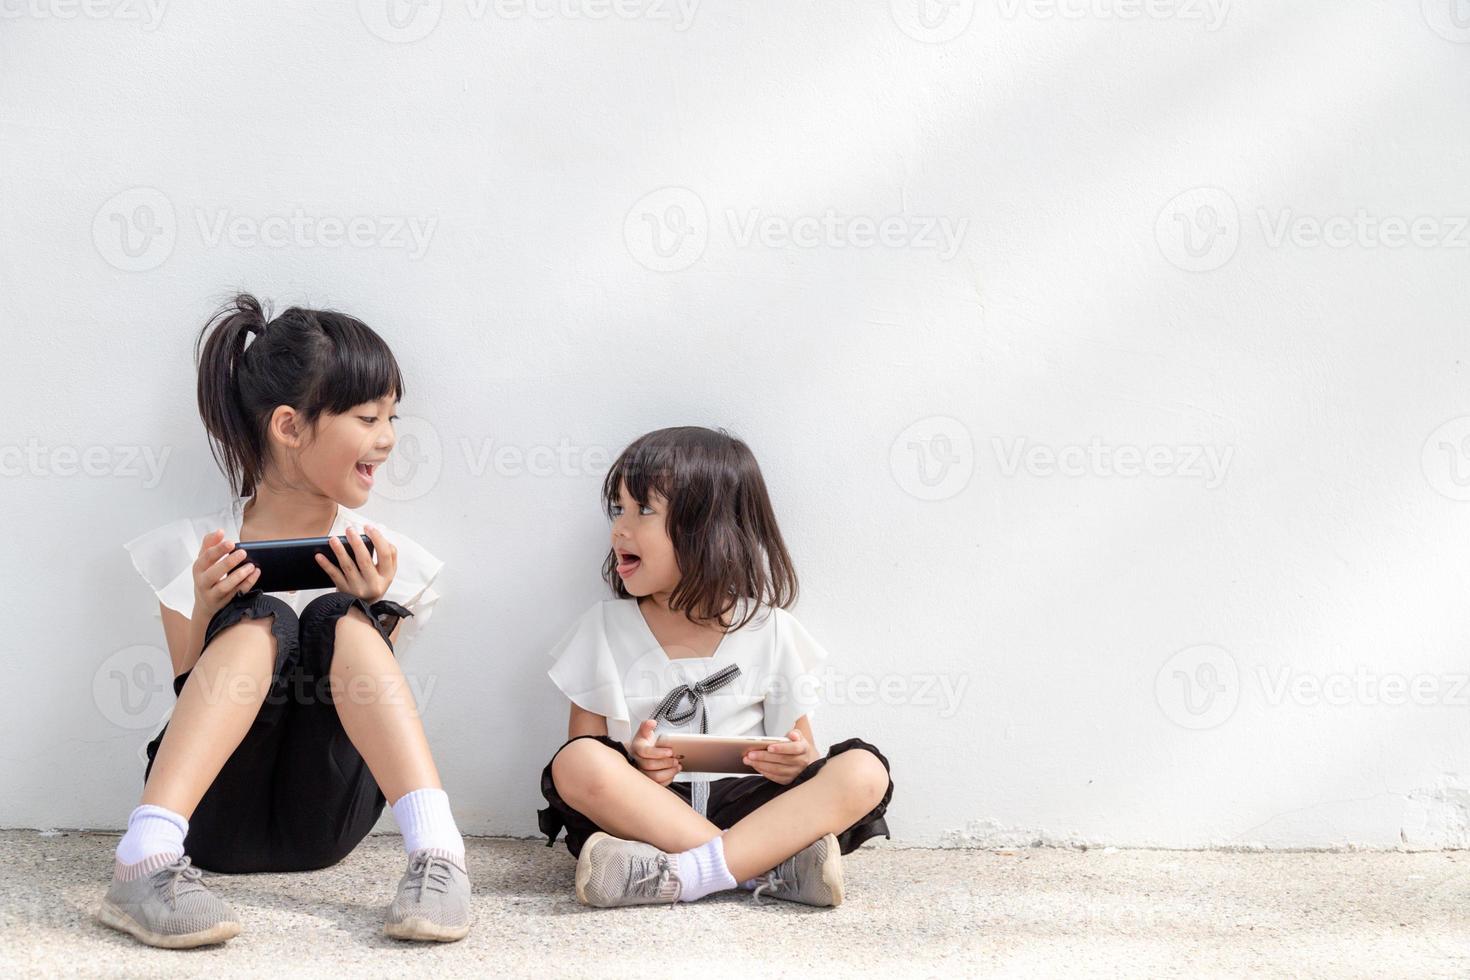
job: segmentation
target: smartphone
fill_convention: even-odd
[[[254,587],[268,593],[335,588],[327,573],[315,560],[315,555],[322,554],[337,567],[337,560],[330,546],[330,537],[307,538],[238,542],[233,550],[246,550],[246,561],[260,568],[260,575]],[[349,556],[353,554],[352,547],[346,535],[337,536]],[[375,554],[372,540],[364,535],[361,539],[370,555]]]
[[[684,771],[704,773],[735,773],[748,774],[755,771],[743,763],[743,754],[751,749],[762,749],[788,740],[781,737],[725,736],[670,732],[658,735],[654,743],[660,747],[672,748]]]

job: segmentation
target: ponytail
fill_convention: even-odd
[[[194,345],[198,372],[197,398],[200,415],[209,436],[212,455],[230,482],[232,491],[239,496],[252,496],[260,480],[265,448],[259,433],[244,411],[239,395],[239,380],[249,334],[264,334],[268,321],[260,303],[253,295],[242,293],[221,308],[202,329]]]

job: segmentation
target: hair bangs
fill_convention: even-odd
[[[340,415],[356,406],[391,396],[395,401],[402,400],[405,388],[401,371],[395,357],[385,341],[365,324],[349,316],[340,315],[335,323],[323,322],[324,332],[330,344],[327,366],[320,379],[321,387],[313,401],[313,409]]]
[[[663,440],[645,438],[632,445],[618,458],[610,469],[603,485],[604,511],[610,519],[621,502],[621,489],[624,485],[632,499],[641,506],[646,506],[655,495],[671,501],[675,494],[677,447]]]

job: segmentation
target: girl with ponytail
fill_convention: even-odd
[[[215,458],[233,490],[231,502],[217,513],[174,521],[127,543],[134,565],[155,593],[172,664],[177,704],[168,723],[148,747],[144,791],[117,849],[113,880],[98,912],[101,921],[155,947],[184,948],[226,941],[240,932],[239,918],[202,883],[200,868],[223,873],[313,870],[337,863],[368,833],[389,801],[403,837],[409,865],[386,915],[384,932],[399,939],[450,941],[467,935],[469,889],[463,846],[414,703],[394,653],[428,618],[440,595],[433,586],[443,563],[406,536],[365,522],[361,514],[378,470],[394,448],[394,411],[405,390],[399,367],[386,342],[363,322],[342,312],[291,307],[272,319],[255,297],[241,294],[210,319],[197,338],[198,408]],[[317,558],[336,588],[266,594],[257,588],[261,572],[250,561],[249,542],[331,535],[336,563]]]

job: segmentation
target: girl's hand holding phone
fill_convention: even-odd
[[[655,744],[655,730],[658,723],[653,719],[647,719],[642,722],[630,744],[630,751],[641,772],[661,785],[668,785],[682,768],[672,748],[660,747]]]
[[[193,619],[203,616],[205,624],[238,593],[252,589],[260,576],[260,569],[246,560],[248,554],[243,550],[235,551],[233,542],[227,541],[223,530],[218,528],[204,537],[192,569],[195,593]]]
[[[784,785],[788,784],[814,760],[812,748],[799,729],[793,729],[786,737],[788,741],[771,745],[768,749],[748,751],[744,757],[745,762],[762,775],[776,783]]]
[[[357,596],[370,603],[380,600],[386,593],[396,573],[397,550],[377,527],[367,526],[366,531],[376,550],[376,562],[355,528],[348,527],[346,534],[351,545],[351,554],[334,535],[330,539],[330,546],[336,559],[335,565],[323,555],[316,554],[316,561],[325,571],[339,591]]]

